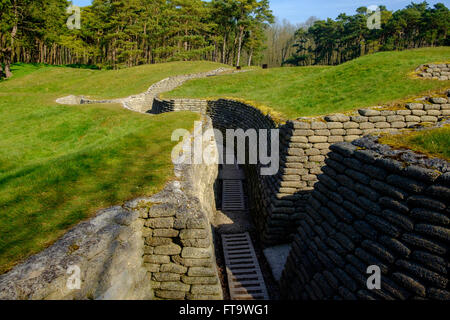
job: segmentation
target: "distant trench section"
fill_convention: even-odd
[[[211,71],[193,74],[173,76],[162,80],[149,87],[148,90],[142,93],[123,98],[111,99],[94,99],[83,96],[76,96],[72,95],[60,98],[55,101],[60,104],[71,105],[100,104],[122,104],[123,107],[132,111],[143,113],[152,113],[154,99],[161,94],[173,90],[189,80],[216,76],[224,74],[247,72],[251,71],[251,69],[238,71],[223,67]]]
[[[419,66],[416,70],[418,76],[427,79],[437,80],[444,81],[450,80],[450,63],[443,63],[439,64],[426,64]]]

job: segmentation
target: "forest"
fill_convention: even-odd
[[[373,52],[407,49],[421,47],[450,45],[448,34],[450,22],[449,9],[442,3],[430,7],[426,2],[412,3],[405,8],[394,12],[380,5],[381,25],[379,29],[368,29],[367,22],[370,15],[366,7],[360,7],[354,15],[341,14],[335,19],[320,20],[314,17],[309,18],[305,23],[294,25],[286,21],[277,22],[271,10],[269,0],[94,0],[90,6],[80,8],[80,28],[71,27],[67,22],[74,20],[75,11],[67,10],[72,2],[65,0],[0,0],[0,77],[11,77],[11,64],[18,62],[58,65],[84,66],[107,69],[115,69],[145,64],[173,61],[207,60],[237,66],[267,64],[272,67],[284,65],[336,65]]]
[[[0,59],[6,76],[10,75],[9,64],[16,62],[32,63],[93,65],[113,69],[151,63],[185,60],[209,60],[229,64],[240,65],[245,53],[245,63],[251,65],[253,59],[260,59],[263,46],[265,25],[273,23],[274,19],[267,0],[213,0],[209,2],[200,0],[94,0],[92,5],[81,9],[80,28],[67,28],[66,23],[73,13],[67,12],[70,2],[63,0],[0,0]]]
[[[315,21],[311,26],[299,28],[295,34],[295,54],[281,63],[300,66],[313,65],[337,65],[364,55],[380,51],[386,51],[410,49],[422,47],[445,46],[450,45],[449,33],[450,23],[450,10],[441,2],[431,7],[425,1],[420,3],[412,3],[405,8],[394,12],[390,11],[384,6],[379,6],[380,28],[369,29],[367,22],[371,14],[366,7],[359,7],[355,15],[340,14],[335,20],[331,19]]]

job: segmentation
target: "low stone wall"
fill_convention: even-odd
[[[155,297],[161,299],[218,300],[223,299],[223,293],[217,270],[210,220],[215,212],[215,199],[213,186],[218,174],[218,165],[177,165],[176,170],[178,179],[167,186],[164,191],[152,197],[145,199],[137,199],[128,205],[138,211],[144,220],[144,236],[145,240],[144,257],[144,262],[147,269],[151,274],[151,286],[155,292]],[[204,129],[212,128],[211,122]]]
[[[377,107],[346,114],[335,114],[322,117],[312,117],[302,118],[280,125],[253,106],[236,101],[222,99],[214,101],[195,99],[180,99],[164,100],[157,97],[158,93],[169,91],[182,83],[199,75],[169,78],[152,86],[145,95],[147,100],[154,97],[151,113],[155,114],[178,111],[191,111],[211,116],[215,127],[221,129],[280,129],[280,143],[281,167],[277,175],[268,177],[260,176],[258,166],[246,166],[247,175],[249,182],[251,211],[264,243],[268,246],[288,242],[299,223],[299,215],[303,212],[318,175],[324,165],[331,144],[343,141],[352,141],[365,135],[380,132],[395,132],[401,129],[425,123],[435,123],[450,116],[450,104],[447,96],[420,99],[401,108]],[[150,105],[146,102],[142,104],[139,97],[135,95],[134,100],[139,105]],[[210,76],[224,71],[216,70],[209,74],[203,74],[200,76]],[[444,65],[427,65],[441,70]],[[128,105],[130,109],[137,109]]]
[[[52,246],[40,253],[33,256],[7,273],[0,276],[0,300],[52,300],[56,299],[79,300],[95,299],[106,300],[141,299],[152,299],[153,293],[148,277],[148,273],[143,264],[144,247],[142,239],[143,220],[139,218],[139,214],[120,206],[101,211],[96,217],[89,221],[81,223],[66,234]],[[79,272],[80,288],[76,289],[75,283],[77,268]]]
[[[309,300],[333,299],[337,300],[374,299],[392,300],[397,299],[450,299],[447,268],[449,259],[450,229],[450,165],[442,160],[429,160],[412,152],[394,151],[386,146],[379,145],[367,138],[350,143],[338,143],[333,145],[315,187],[310,200],[301,216],[298,230],[294,238],[290,255],[284,270],[281,285],[285,298]],[[381,268],[381,290],[368,290],[366,283],[368,278],[367,269],[371,264]]]
[[[230,72],[230,69],[226,68],[219,68],[215,70],[194,74],[174,76],[162,80],[152,85],[146,92],[124,98],[99,100],[87,98],[83,96],[75,96],[71,95],[57,99],[56,102],[60,104],[72,105],[89,104],[112,104],[117,103],[122,104],[124,108],[141,113],[145,113],[152,110],[155,99],[159,94],[170,91],[180,86],[185,82],[189,80],[214,76],[216,76],[226,72]],[[239,71],[233,71],[234,73]]]
[[[427,78],[425,79],[442,80],[440,81],[450,80],[450,63],[446,63],[448,64],[426,64],[419,67],[416,71],[420,77]]]
[[[157,114],[178,111],[190,111],[205,114],[207,110],[208,106],[208,101],[204,100],[192,99],[180,99],[166,100],[162,100],[158,98],[154,98],[153,107],[150,113]]]

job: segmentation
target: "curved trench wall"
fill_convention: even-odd
[[[425,123],[435,124],[439,121],[450,116],[450,105],[447,96],[419,99],[402,107],[393,108],[379,107],[363,109],[347,114],[334,114],[322,117],[312,117],[300,118],[278,126],[271,118],[252,106],[237,101],[221,99],[216,101],[209,101],[192,99],[154,100],[155,113],[189,110],[209,115],[212,119],[215,127],[221,130],[240,128],[244,130],[251,129],[280,129],[280,170],[275,176],[260,176],[259,166],[245,166],[250,189],[249,200],[251,212],[260,234],[262,242],[266,245],[273,245],[290,242],[301,221],[300,217],[306,212],[306,206],[327,158],[332,144],[340,142],[350,142],[367,135],[379,132],[391,132]]]
[[[365,299],[438,299],[449,300],[448,270],[450,235],[450,166],[443,160],[438,167],[429,168],[423,164],[423,158],[407,153],[403,157],[399,154],[384,155],[385,146],[370,148],[357,141],[353,143],[339,143],[332,146],[324,167],[301,219],[281,281],[282,291],[286,294],[285,298],[309,300],[326,299],[346,300]],[[368,290],[366,283],[368,278],[367,267],[374,264],[381,268],[381,290]],[[409,160],[416,158],[420,159],[414,163]]]
[[[166,100],[162,100],[158,98],[154,98],[153,107],[150,113],[157,114],[178,111],[190,111],[205,114],[208,108],[208,101],[204,100],[190,99],[180,99]]]
[[[288,241],[289,233],[295,232],[294,210],[296,195],[290,198],[280,194],[281,177],[279,174],[272,176],[264,176],[260,175],[261,165],[244,165],[249,186],[249,199],[250,211],[256,226],[263,242],[267,244]],[[226,137],[225,129],[241,129],[245,131],[249,129],[264,129],[269,130],[279,128],[275,122],[269,115],[265,115],[258,109],[250,105],[231,100],[221,99],[215,101],[211,101],[191,99],[183,99],[167,100],[155,99],[153,113],[157,113],[179,111],[183,111],[187,110],[207,114],[211,118],[215,128],[223,132],[223,137]],[[270,140],[270,131],[267,139]],[[282,137],[283,142],[287,137]],[[288,234],[285,233],[289,230]]]

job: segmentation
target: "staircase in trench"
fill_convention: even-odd
[[[269,297],[267,289],[250,236],[249,232],[231,232],[225,230],[221,235],[226,267],[230,296],[231,300],[268,300]],[[241,168],[236,164],[231,165],[223,165],[219,178],[222,182],[222,210],[225,215],[234,219],[236,224],[243,220],[248,219],[249,214],[246,208],[243,184],[245,176]],[[245,225],[240,227],[245,229]]]

